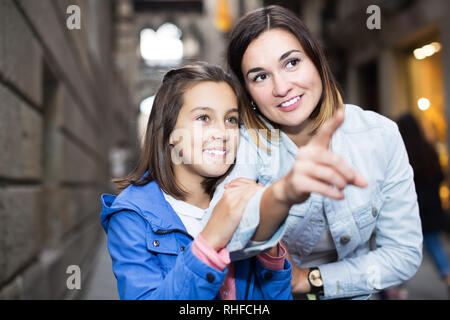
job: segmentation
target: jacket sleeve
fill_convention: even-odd
[[[256,280],[255,282],[259,288],[255,289],[254,294],[249,298],[252,300],[292,300],[291,287],[291,265],[287,259],[284,259],[284,267],[280,270],[268,269],[260,260],[256,259],[256,267],[255,274]]]
[[[113,215],[110,219],[108,230],[108,247],[112,260],[113,270],[117,280],[117,284],[120,298],[128,300],[164,300],[181,299],[194,300],[198,299],[211,300],[217,296],[228,269],[221,272],[205,264],[192,253],[192,243],[182,252],[177,256],[166,255],[161,253],[157,254],[153,253],[147,249],[146,234],[149,227],[147,222],[135,212],[127,211],[122,211]],[[175,259],[174,263],[168,264],[166,259]]]
[[[402,139],[395,123],[389,122],[384,134],[386,148],[382,151],[386,158],[386,174],[381,190],[384,200],[376,221],[376,249],[366,254],[332,263],[319,266],[324,283],[325,298],[334,298],[366,295],[393,286],[398,285],[412,277],[418,269],[422,260],[422,232],[416,193],[413,178],[413,171],[409,163],[407,153]]]

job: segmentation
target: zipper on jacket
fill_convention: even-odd
[[[246,289],[245,293],[244,300],[248,300],[249,290],[250,285],[251,281],[251,279],[253,272],[255,260],[256,258],[254,257],[250,259],[249,273],[247,278]]]

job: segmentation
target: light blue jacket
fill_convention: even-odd
[[[332,137],[331,148],[368,180],[369,184],[365,189],[349,186],[344,189],[345,199],[339,201],[325,198],[313,193],[307,202],[292,207],[287,218],[271,239],[263,243],[250,242],[259,222],[259,205],[262,194],[269,185],[286,175],[293,165],[298,149],[291,139],[281,131],[281,140],[270,143],[271,155],[261,149],[251,140],[247,129],[241,128],[241,138],[235,168],[217,189],[210,206],[211,212],[223,193],[223,185],[236,177],[245,177],[257,180],[266,187],[252,198],[245,209],[242,221],[227,248],[232,252],[232,259],[242,259],[274,245],[283,237],[289,249],[296,252],[294,259],[300,265],[302,257],[308,255],[313,249],[323,231],[328,226],[336,246],[338,261],[319,266],[324,283],[325,299],[349,297],[358,298],[366,298],[372,293],[388,287],[397,285],[411,278],[416,272],[422,261],[422,233],[416,194],[413,179],[413,171],[409,163],[405,147],[396,124],[392,121],[376,113],[363,110],[355,105],[345,105],[345,121]],[[324,210],[314,210],[315,206],[323,204]]]

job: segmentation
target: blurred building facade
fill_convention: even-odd
[[[113,1],[67,0],[0,0],[0,148],[0,295],[0,299],[63,299],[75,296],[79,290],[68,290],[67,280],[73,274],[69,266],[78,266],[81,272],[81,287],[88,273],[101,230],[99,222],[99,194],[112,189],[109,180],[111,173],[109,160],[116,149],[132,151],[135,146],[137,107],[133,102],[129,87],[115,61],[115,52],[121,49],[115,40],[120,21]],[[122,159],[115,167],[127,166]]]
[[[450,37],[450,1],[434,0],[427,1],[415,0],[364,1],[340,0],[330,5],[331,1],[323,1],[325,11],[322,11],[322,22],[321,35],[344,90],[346,101],[380,113],[394,120],[403,112],[410,112],[419,120],[428,138],[436,147],[444,172],[450,173],[448,165],[448,152],[450,144],[448,137],[448,122],[450,118]],[[380,9],[380,29],[368,29],[367,21],[372,14],[366,10],[372,5],[377,5]],[[450,209],[449,196],[449,178],[441,187],[441,199],[446,210]]]
[[[150,110],[143,110],[144,102],[155,94],[166,70],[196,60],[202,60],[225,66],[225,51],[229,28],[245,13],[261,6],[278,3],[298,13],[310,29],[320,40],[344,94],[344,102],[356,104],[394,119],[404,111],[413,112],[425,128],[428,136],[438,149],[443,167],[448,172],[447,153],[449,149],[448,126],[450,105],[450,56],[450,2],[446,0],[220,0],[57,0],[0,0],[0,169],[0,299],[10,298],[57,299],[75,297],[79,291],[67,289],[67,268],[73,264],[81,268],[82,284],[88,274],[97,242],[102,231],[99,224],[99,195],[105,192],[118,193],[108,179],[125,175],[133,168]],[[367,8],[372,5],[379,6],[381,15],[381,28],[372,30],[367,27]],[[67,28],[68,9],[72,4],[80,7],[81,30]],[[166,52],[155,56],[165,42],[144,42],[144,33],[150,38],[169,35]],[[413,53],[433,43],[436,52],[419,58]],[[448,188],[443,186],[441,196],[448,208]],[[172,55],[181,44],[181,56]]]
[[[450,25],[450,2],[445,0],[326,0],[278,1],[264,0],[265,5],[277,3],[296,11],[310,29],[321,41],[334,73],[343,91],[345,102],[358,105],[364,108],[378,112],[394,120],[403,112],[410,112],[418,119],[425,131],[426,136],[436,147],[444,172],[450,174],[448,163],[448,151],[450,147],[448,122],[450,118]],[[441,188],[441,199],[446,210],[450,210],[449,193],[449,178]],[[379,28],[373,28],[371,24],[375,18],[379,18]]]
[[[223,54],[228,27],[243,13],[262,5],[261,0],[188,0],[176,1],[144,0],[0,0],[0,147],[0,190],[0,299],[72,299],[83,295],[82,290],[68,288],[74,265],[81,270],[81,289],[88,279],[97,245],[102,232],[99,222],[100,193],[118,193],[110,181],[111,178],[124,176],[132,170],[139,153],[138,121],[145,125],[148,118],[140,116],[139,105],[144,99],[155,94],[163,75],[168,69],[197,60],[204,60],[221,65],[225,62]],[[184,46],[182,59],[168,64],[161,61],[150,63],[143,58],[140,39],[141,31],[145,29],[157,30],[168,24],[177,28]],[[79,9],[79,29],[68,27],[76,13]],[[158,45],[149,49],[155,52]]]

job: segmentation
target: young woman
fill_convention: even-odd
[[[233,29],[228,48],[228,62],[230,70],[237,76],[250,101],[242,110],[243,128],[235,168],[216,190],[211,209],[221,196],[225,186],[232,187],[243,177],[257,181],[265,186],[250,199],[245,209],[242,222],[229,245],[230,250],[244,249],[237,258],[249,256],[275,244],[282,237],[294,263],[292,285],[294,294],[314,293],[324,299],[339,298],[368,298],[371,293],[400,283],[412,277],[420,266],[422,255],[422,237],[413,174],[402,139],[394,122],[380,115],[353,105],[343,105],[341,96],[320,45],[295,14],[279,6],[270,6],[253,11],[242,18]]]
[[[148,124],[144,146],[136,171],[130,177],[115,181],[124,190],[117,196],[105,194],[101,197],[103,209],[101,215],[101,222],[108,236],[108,245],[121,299],[288,299],[292,297],[290,288],[291,270],[289,262],[285,258],[285,250],[280,244],[254,258],[230,263],[229,253],[225,248],[241,219],[243,209],[247,201],[261,186],[250,180],[242,181],[238,185],[228,188],[211,216],[205,219],[205,214],[216,186],[230,171],[234,162],[239,138],[239,109],[242,105],[238,82],[218,67],[201,63],[173,70],[167,73],[156,96]]]

